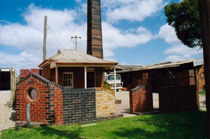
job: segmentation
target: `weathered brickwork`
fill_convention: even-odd
[[[21,69],[20,72],[20,78],[23,78],[29,75],[30,73],[30,69]]]
[[[56,83],[52,82],[41,76],[35,73],[31,73],[21,80],[17,85],[16,95],[17,111],[17,124],[22,125],[26,124],[27,118],[27,104],[30,104],[30,115],[31,123],[36,124],[45,124],[56,125],[67,124],[86,123],[98,121],[106,119],[111,119],[116,118],[122,115],[112,115],[115,111],[115,96],[113,91],[100,89],[101,88],[76,89],[64,88]],[[32,90],[35,90],[36,93],[34,95]]]
[[[131,90],[130,93],[130,112],[133,113],[144,112],[148,112],[152,110],[153,108],[152,94],[152,90],[151,87],[145,86],[147,87],[143,86],[137,86],[137,87]]]
[[[22,80],[17,84],[16,97],[16,101],[17,121],[20,122],[25,122],[27,119],[27,104],[30,104],[30,116],[31,122],[35,122],[49,124],[55,124],[59,125],[63,123],[62,116],[62,91],[58,85],[52,83],[46,79],[42,77],[37,74],[31,73]],[[29,91],[34,88],[37,92],[37,98],[33,100],[33,99],[30,98]]]
[[[96,91],[96,117],[105,117],[109,116],[114,113],[115,113],[115,96],[114,91],[110,90],[103,89],[99,88],[97,88]]]
[[[40,69],[21,69],[20,72],[20,77],[21,79],[26,77],[27,76],[31,73],[35,73],[39,75],[43,74],[42,73],[42,70]]]
[[[159,95],[159,101],[160,111],[163,112],[176,112],[193,110],[197,110],[199,105],[199,97],[197,92],[196,91],[196,86],[177,86],[173,87],[162,87],[158,90],[160,90]]]
[[[102,35],[101,18],[101,1],[99,0],[88,0],[88,33],[87,45],[88,43],[87,49],[87,53],[94,56],[99,58],[103,58],[103,52],[102,39]]]
[[[96,121],[96,108],[95,89],[64,89],[63,92],[63,109],[64,113],[63,114],[63,118],[64,124],[84,123],[92,122]]]

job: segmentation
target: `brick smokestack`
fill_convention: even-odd
[[[88,0],[88,16],[87,18],[88,22],[87,33],[88,31],[87,42],[87,53],[96,57],[103,59],[103,52],[102,39],[102,35],[101,18],[101,4],[100,0]]]

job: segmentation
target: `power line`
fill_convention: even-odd
[[[50,30],[54,37],[63,48],[65,48],[62,43],[58,40],[56,36],[53,32],[49,25],[47,25],[49,30]]]

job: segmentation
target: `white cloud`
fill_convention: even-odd
[[[132,29],[131,33],[130,31],[128,31],[125,33],[117,28],[116,28],[110,24],[106,22],[103,22],[102,26],[103,28],[103,45],[105,58],[109,58],[114,56],[114,53],[112,52],[111,51],[117,48],[124,47],[136,47],[140,44],[144,44],[148,42],[152,39],[153,36],[152,36],[151,32],[146,29],[142,27],[139,27],[134,33]]]
[[[134,34],[132,31],[132,33],[128,32],[126,33],[122,33],[122,31],[117,28],[116,28],[110,24],[106,22],[103,22],[103,26],[102,24],[103,30],[103,34],[104,48],[107,49],[115,49],[119,47],[134,47],[138,45],[139,44],[144,44],[151,40],[152,39],[152,35],[149,31],[142,27],[139,27]]]
[[[181,43],[179,39],[177,37],[175,31],[173,27],[167,24],[164,25],[160,27],[160,31],[159,31],[158,35],[154,36],[158,38],[163,38],[165,41],[166,42],[170,44],[174,44]]]
[[[76,11],[72,10],[60,10],[44,9],[31,4],[28,8],[26,12],[22,15],[27,24],[24,25],[17,23],[0,24],[0,45],[4,45],[4,47],[10,46],[21,51],[21,53],[16,55],[11,55],[10,52],[6,53],[1,53],[0,57],[1,59],[1,65],[8,66],[12,66],[18,69],[21,68],[26,68],[35,67],[42,62],[42,55],[43,35],[44,21],[44,17],[46,14],[48,18],[47,49],[47,57],[51,57],[56,53],[58,49],[66,48],[73,49],[75,48],[74,44],[71,41],[71,37],[76,35],[82,37],[82,39],[78,46],[79,49],[86,51],[87,35],[86,31],[87,29],[87,25],[85,21],[78,23]],[[144,44],[150,41],[153,37],[150,31],[143,27],[136,28],[131,30],[123,31],[107,22],[103,22],[103,36],[104,58],[110,60],[114,60],[114,50],[121,47],[136,47],[140,44]],[[85,9],[85,5],[80,7],[83,11]],[[2,58],[7,57],[10,61]]]
[[[189,58],[190,57],[187,58],[182,56],[176,55],[171,55],[167,57],[164,61],[167,61],[174,62],[188,60]]]
[[[197,48],[190,48],[182,44],[178,44],[180,45],[174,45],[167,49],[166,48],[165,54],[175,54],[184,55],[182,56],[187,55],[196,55],[202,53],[201,49]]]
[[[170,26],[167,24],[166,24],[161,27],[159,33],[154,37],[155,39],[158,38],[164,39],[166,43],[170,44],[171,46],[164,51],[164,54],[168,55],[167,58],[164,59],[164,61],[173,61],[171,62],[186,60],[193,59],[193,57],[197,55],[202,54],[202,49],[197,48],[199,47],[194,48],[190,48],[181,43],[181,42],[177,37],[174,28]]]
[[[4,67],[14,67],[17,71],[19,74],[19,70],[24,68],[28,68],[28,69],[32,68],[36,68],[38,67],[37,62],[38,64],[41,60],[41,58],[36,56],[37,55],[29,54],[28,53],[24,51],[19,54],[17,55],[12,55],[4,53],[0,53],[0,59],[1,57],[0,65]]]
[[[106,0],[102,1],[103,8],[104,7],[108,9],[106,13],[107,19],[108,21],[113,22],[121,20],[138,21],[142,21],[146,18],[151,16],[162,10],[162,9],[167,2],[165,2],[162,0]]]

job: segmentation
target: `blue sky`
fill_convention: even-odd
[[[82,37],[79,47],[80,50],[86,51],[87,9],[87,0],[0,0],[0,67],[15,67],[17,70],[27,68],[36,68],[42,61],[43,26],[44,22],[44,15],[48,16],[47,54],[47,57],[51,57],[56,53],[58,49],[74,49],[74,45],[71,41],[71,37],[76,35]],[[202,58],[202,52],[199,48],[191,49],[183,45],[176,37],[174,29],[166,23],[166,18],[164,14],[164,5],[174,2],[178,2],[181,0],[101,0],[102,8],[102,18],[103,38],[104,58],[107,60],[111,60],[116,61],[120,64],[134,64],[147,65],[167,61],[178,61],[198,58]]]

